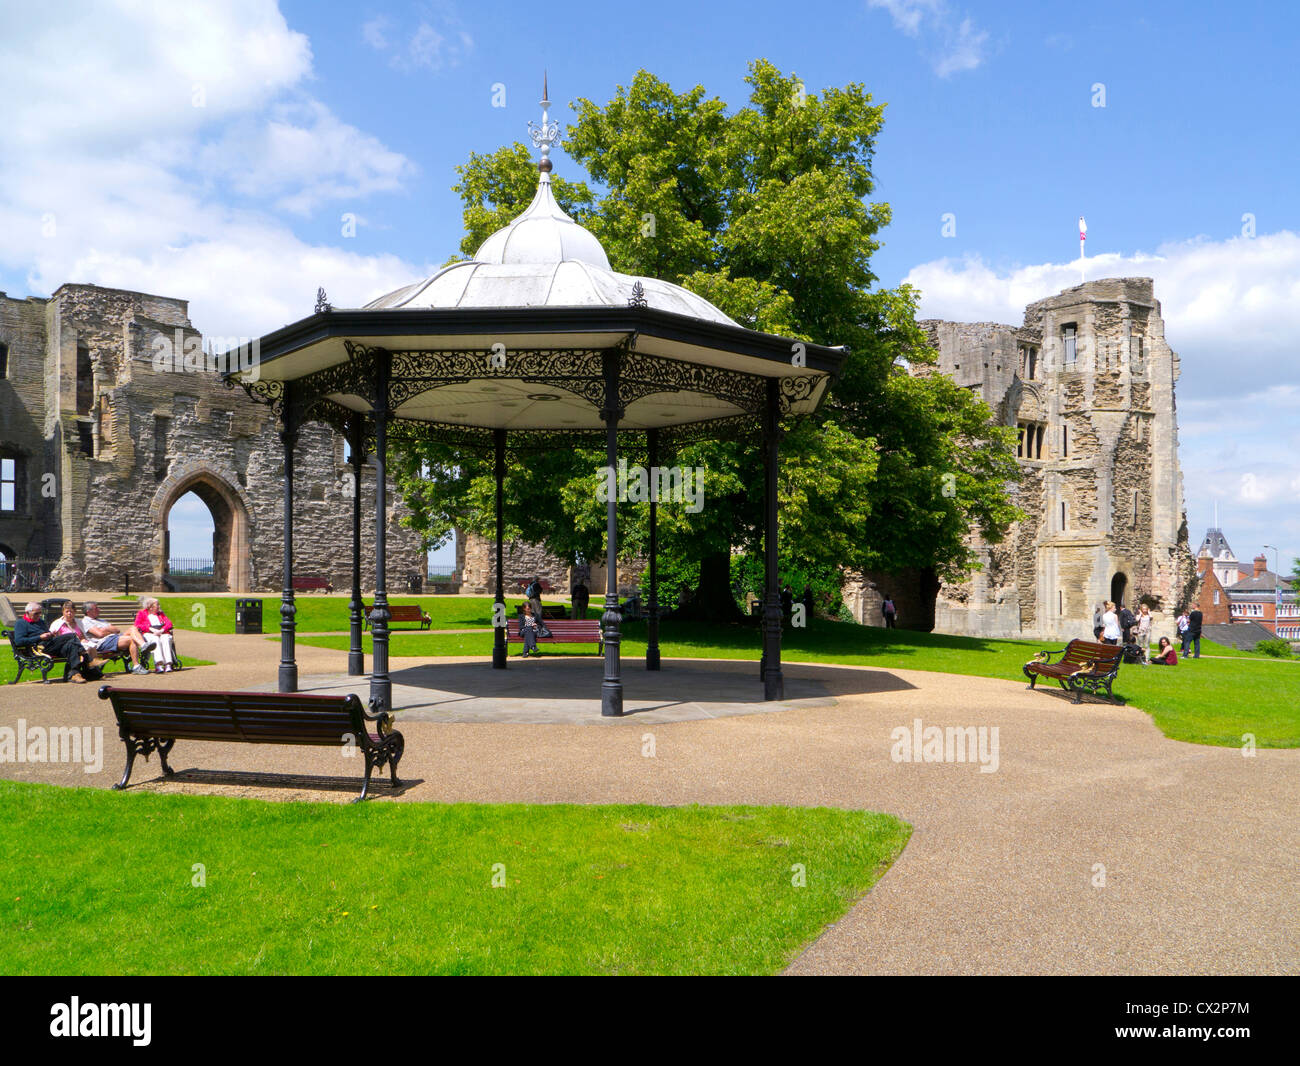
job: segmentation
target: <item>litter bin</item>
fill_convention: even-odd
[[[236,599],[235,633],[240,634],[259,634],[263,633],[262,618],[263,601],[259,599]]]

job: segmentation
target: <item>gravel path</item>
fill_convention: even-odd
[[[1137,708],[1071,704],[1048,691],[1028,692],[1022,683],[912,671],[787,665],[787,676],[830,696],[777,712],[651,723],[634,714],[603,729],[577,724],[399,722],[407,741],[399,801],[825,805],[886,811],[912,822],[915,832],[901,858],[874,889],[792,963],[790,973],[1300,973],[1300,750],[1242,752],[1168,741]],[[344,802],[356,796],[360,764],[330,749],[179,743],[172,757],[180,778],[162,783],[154,762],[138,764],[133,788]],[[0,687],[0,725],[104,725],[106,753],[101,771],[87,775],[80,766],[6,763],[0,773],[18,779],[107,788],[120,775],[121,751],[109,709],[91,685]],[[186,633],[177,639],[183,653],[220,663],[164,677],[108,679],[132,687],[252,688],[274,681],[279,647],[261,638]],[[997,770],[984,773],[976,762],[895,762],[892,732],[927,725],[998,729]],[[745,699],[758,685],[755,663],[666,663],[664,676],[732,678]],[[573,686],[574,665],[564,661],[512,662],[511,671],[529,669],[541,696],[553,682]],[[346,653],[301,646],[301,675],[339,673]],[[582,688],[599,685],[600,660],[579,660]],[[434,661],[396,659],[395,669]]]

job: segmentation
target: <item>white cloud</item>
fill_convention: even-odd
[[[1297,340],[1300,336],[1300,235],[1287,231],[1215,241],[1202,238],[1163,245],[1155,253],[1101,254],[1086,261],[1087,277],[1152,276],[1169,343],[1180,356],[1181,376],[1177,389],[1182,465],[1193,548],[1212,521],[1214,503],[1219,502],[1220,523],[1239,557],[1251,558],[1264,542],[1280,547],[1284,571],[1300,553],[1300,368]],[[975,256],[962,260],[944,259],[917,265],[904,279],[921,290],[919,317],[1021,324],[1025,305],[1079,284],[1079,262],[1034,264],[997,271]]]
[[[957,73],[978,68],[986,57],[988,33],[978,28],[969,17],[960,16],[945,0],[867,0],[869,7],[888,10],[896,28],[907,35],[925,41],[925,50],[936,74],[945,78]]]
[[[464,30],[453,9],[448,6],[435,13],[431,11],[421,18],[413,28],[398,34],[399,40],[394,40],[389,32],[394,26],[387,16],[380,16],[365,23],[362,28],[363,39],[371,48],[388,55],[389,66],[406,73],[422,69],[436,72],[457,66],[463,58],[473,51],[474,43],[470,34]]]
[[[89,282],[189,298],[193,321],[207,333],[256,335],[310,313],[317,286],[325,286],[335,306],[354,306],[424,273],[426,265],[353,253],[340,235],[338,248],[302,241],[276,212],[306,214],[326,209],[355,212],[365,197],[400,188],[415,170],[409,159],[341,119],[303,89],[311,75],[311,48],[305,36],[290,29],[273,0],[234,0],[218,5],[151,5],[124,0],[116,4],[84,4],[69,10],[31,9],[0,42],[0,94],[9,109],[0,128],[0,218],[0,267],[25,274],[30,291],[47,294],[64,282]],[[202,86],[201,107],[194,107],[194,85]]]

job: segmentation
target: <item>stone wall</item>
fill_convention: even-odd
[[[0,297],[0,341],[19,351],[25,382],[19,418],[6,417],[0,442],[46,456],[57,475],[57,490],[41,524],[50,554],[61,557],[56,577],[63,588],[119,588],[128,570],[133,588],[164,589],[167,512],[180,497],[192,491],[208,505],[214,519],[214,589],[276,591],[282,583],[282,532],[283,454],[270,409],[225,386],[207,365],[187,368],[161,356],[203,342],[188,318],[186,301],[94,286],[64,285],[47,301],[15,301]],[[326,425],[304,426],[295,453],[295,573],[324,575],[338,588],[350,587],[352,500],[342,438]],[[427,567],[418,536],[397,524],[405,509],[390,485],[387,551],[389,589],[403,591],[411,574],[423,578]],[[374,468],[364,468],[360,490],[363,507],[363,585],[373,589]],[[89,384],[90,411],[78,410],[78,347],[89,351],[93,380],[80,382],[83,401]],[[24,327],[24,306],[43,306],[43,328]],[[44,388],[40,396],[27,380],[40,366]],[[28,476],[29,486],[40,486],[35,463]],[[5,542],[7,519],[0,519],[0,542]],[[8,392],[0,385],[0,406]]]
[[[1163,323],[1150,278],[1124,278],[1093,281],[1028,306],[1022,327],[994,324],[923,323],[940,354],[939,366],[960,384],[976,387],[997,416],[1008,426],[1025,420],[1046,426],[1044,454],[1020,458],[1023,479],[1014,496],[1027,518],[1013,527],[1001,546],[970,540],[983,565],[969,580],[940,588],[935,609],[936,629],[977,635],[1064,638],[1089,633],[1094,604],[1111,596],[1112,583],[1121,574],[1128,604],[1151,603],[1158,627],[1167,624],[1195,581],[1195,564],[1188,546],[1181,475],[1178,463],[1174,388],[1179,372],[1178,357],[1164,341]],[[1037,371],[1030,380],[1023,354],[1025,345],[1038,347]],[[1065,326],[1075,326],[1075,361],[1066,362]]]

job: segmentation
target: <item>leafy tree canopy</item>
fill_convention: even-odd
[[[601,241],[617,271],[678,282],[752,329],[850,348],[844,371],[819,415],[785,425],[779,497],[782,565],[825,575],[846,568],[932,567],[942,578],[960,578],[974,563],[965,540],[973,528],[988,540],[999,540],[1017,515],[1006,489],[1017,477],[1012,430],[997,425],[979,398],[932,368],[936,358],[915,318],[917,291],[878,289],[869,265],[891,213],[887,204],[873,202],[872,159],[884,112],[860,83],[808,93],[799,79],[760,59],[749,66],[749,103],[734,112],[699,86],[680,93],[644,69],[605,105],[579,98],[564,149],[586,170],[586,179],[552,178],[556,200]],[[720,441],[690,445],[660,461],[705,470],[705,507],[695,514],[680,504],[659,507],[661,552],[700,563],[702,591],[724,591],[732,549],[756,551],[761,544],[763,486],[760,450],[751,442]],[[507,476],[507,535],[545,543],[559,556],[603,557],[604,506],[595,493],[602,452],[559,449],[513,461]],[[494,531],[491,459],[438,444],[398,442],[394,457],[402,490],[414,513],[410,523],[435,545],[458,526],[489,535]],[[537,186],[536,160],[523,144],[472,157],[458,170],[466,233],[460,249],[466,256],[528,206]],[[644,550],[646,507],[627,503],[619,511],[628,552]],[[623,437],[630,462],[644,461],[643,442]]]

